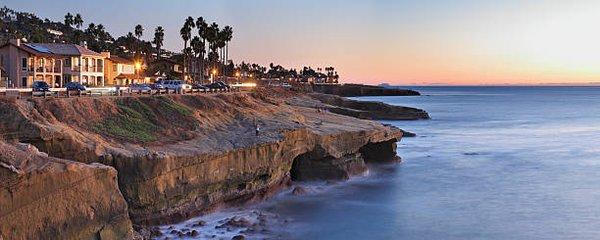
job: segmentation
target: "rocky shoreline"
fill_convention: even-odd
[[[3,184],[0,190],[0,205],[7,206],[0,211],[0,236],[10,239],[44,238],[49,237],[70,238],[127,239],[140,234],[133,232],[132,225],[140,232],[152,233],[145,226],[178,222],[222,206],[233,205],[270,196],[294,181],[322,179],[345,179],[365,171],[367,162],[396,161],[395,144],[402,136],[402,130],[375,122],[356,118],[377,119],[377,107],[368,115],[359,115],[336,112],[335,107],[368,112],[370,107],[352,108],[356,103],[351,106],[322,100],[322,96],[284,91],[259,91],[251,93],[235,93],[211,95],[180,95],[152,97],[46,99],[32,99],[26,100],[0,99],[0,132],[6,133],[0,147],[12,151],[0,158],[0,179]],[[51,211],[20,204],[32,198],[53,200],[52,210],[59,211],[52,216],[45,216]],[[413,119],[425,119],[423,110],[389,106],[384,107],[393,110],[404,120],[411,114]],[[95,176],[82,179],[73,168]],[[24,221],[33,222],[35,228],[25,227]],[[67,180],[53,180],[55,176],[67,176]],[[74,206],[81,206],[81,211],[69,211]],[[257,136],[254,130],[257,124],[261,129]],[[380,117],[386,119],[390,117],[388,113]]]

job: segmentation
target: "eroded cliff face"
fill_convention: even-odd
[[[0,238],[7,239],[125,239],[132,238],[133,234],[132,225],[128,215],[127,205],[117,186],[117,173],[115,169],[101,164],[85,164],[49,157],[30,145],[24,144],[12,145],[0,141]]]
[[[129,214],[134,223],[145,224],[167,223],[189,217],[223,204],[241,202],[266,196],[289,182],[292,177],[296,180],[343,179],[366,170],[365,161],[385,161],[395,157],[395,144],[402,136],[401,130],[374,122],[316,110],[311,104],[316,100],[310,96],[286,92],[259,92],[253,93],[231,93],[215,95],[194,95],[150,97],[52,99],[48,100],[0,100],[0,113],[7,117],[0,118],[0,131],[14,133],[11,137],[22,142],[30,143],[52,156],[87,163],[96,162],[111,166],[117,170],[119,187],[129,206]],[[257,124],[260,128],[259,134],[254,133]]]

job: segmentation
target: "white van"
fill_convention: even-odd
[[[160,85],[166,89],[178,90],[185,89],[183,90],[188,90],[192,89],[192,86],[188,84],[186,84],[181,80],[160,80],[155,83],[158,85]]]

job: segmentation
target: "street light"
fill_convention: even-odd
[[[136,71],[136,75],[139,81],[140,75],[140,71],[142,67],[142,65],[140,61],[136,61],[134,64]]]

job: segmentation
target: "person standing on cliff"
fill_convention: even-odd
[[[255,132],[257,137],[258,136],[260,131],[260,127],[258,123],[256,123],[255,128]]]

